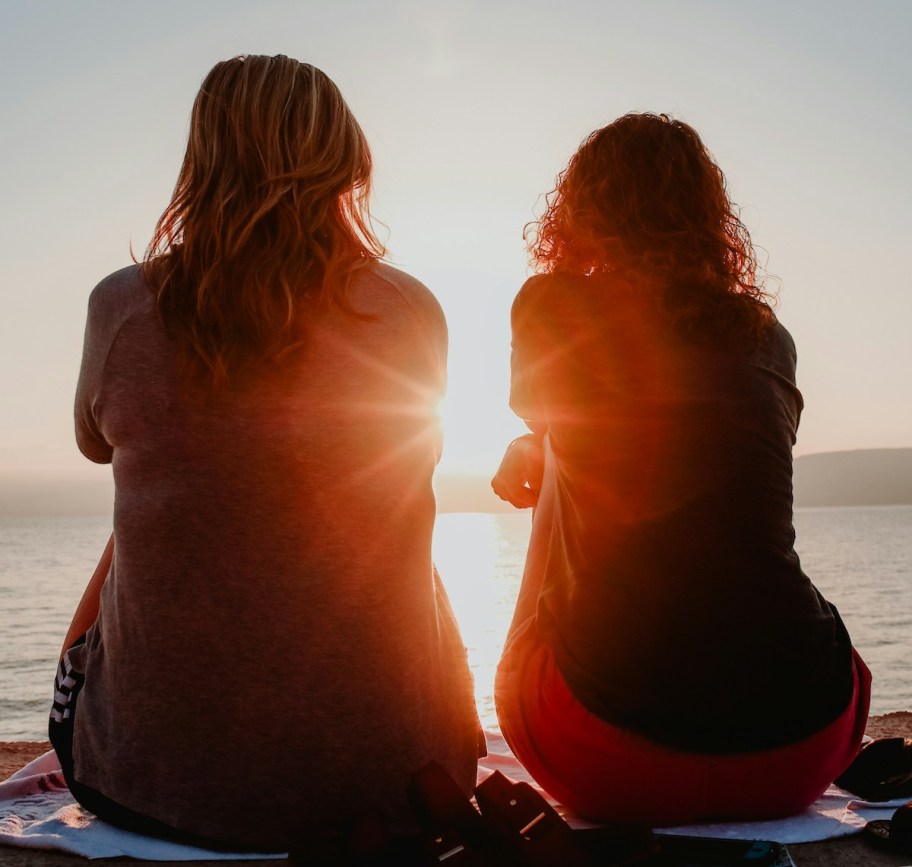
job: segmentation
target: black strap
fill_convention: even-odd
[[[432,762],[414,774],[408,791],[409,799],[424,834],[406,839],[391,839],[380,814],[366,814],[353,820],[345,835],[339,838],[307,840],[290,855],[296,867],[488,867],[623,867],[647,860],[658,851],[658,843],[648,827],[616,826],[574,832],[544,798],[527,783],[515,783],[496,771],[474,790],[480,812],[440,765]]]
[[[408,794],[418,821],[425,830],[426,852],[429,864],[438,864],[450,867],[519,867],[523,862],[516,861],[511,853],[506,851],[482,816],[448,774],[438,763],[432,762],[414,774]]]
[[[533,867],[550,867],[557,864],[563,867],[595,867],[596,863],[591,854],[575,839],[572,830],[549,803],[527,783],[511,781],[499,772],[494,771],[476,790],[476,798],[481,812],[498,837],[506,841],[521,863]]]
[[[480,813],[441,767],[433,762],[415,774],[409,794],[415,813],[426,833],[428,863],[455,867],[604,867],[636,864],[658,852],[658,844],[650,829],[632,826],[614,826],[578,832],[573,831],[547,801],[527,783],[515,783],[496,771],[474,790]]]

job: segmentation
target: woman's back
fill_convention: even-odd
[[[722,752],[767,748],[805,736],[836,716],[851,692],[850,642],[838,617],[803,573],[793,548],[791,452],[802,404],[794,379],[795,347],[782,325],[772,326],[756,349],[705,346],[684,337],[655,302],[612,278],[574,278],[552,275],[530,279],[514,303],[512,404],[519,415],[548,432],[551,461],[538,506],[551,511],[551,521],[534,521],[527,571],[544,574],[538,606],[539,631],[552,644],[561,672],[581,702],[602,718],[685,749]]]
[[[446,328],[438,303],[422,284],[387,266],[373,264],[356,272],[347,299],[360,316],[332,307],[309,322],[305,344],[286,360],[222,390],[194,386],[181,374],[180,351],[167,335],[139,268],[128,268],[103,281],[93,294],[76,412],[80,448],[95,461],[113,460],[116,486],[114,564],[103,592],[100,615],[84,649],[70,651],[75,666],[87,674],[76,725],[75,776],[117,802],[182,830],[235,843],[276,846],[296,832],[379,804],[394,822],[405,817],[404,791],[407,774],[434,757],[468,790],[474,784],[476,727],[471,682],[458,632],[431,563],[430,544],[435,508],[431,479],[440,448],[434,412],[445,378]]]
[[[672,825],[725,817],[758,819],[800,812],[847,766],[863,733],[871,680],[836,611],[804,575],[793,546],[791,452],[803,403],[795,383],[795,345],[772,313],[747,230],[727,192],[725,177],[694,128],[666,115],[631,113],[588,135],[559,176],[542,219],[530,230],[532,259],[543,273],[525,283],[514,304],[511,405],[534,432],[511,443],[491,484],[499,495],[521,507],[537,503],[523,581],[495,687],[498,715],[506,740],[536,780],[567,806],[602,820]]]

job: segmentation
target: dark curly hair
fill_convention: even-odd
[[[759,338],[774,319],[770,309],[775,296],[763,289],[750,236],[729,197],[724,176],[694,128],[665,114],[630,113],[588,136],[558,178],[556,188],[546,196],[547,210],[539,222],[528,225],[525,233],[534,266],[541,272],[593,276],[610,273],[650,294],[675,319],[680,331],[698,340],[716,344],[730,344]]]

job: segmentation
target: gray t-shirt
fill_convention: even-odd
[[[477,719],[463,644],[430,555],[435,503],[431,480],[441,445],[434,409],[445,387],[446,325],[437,301],[421,283],[388,266],[376,264],[359,271],[348,296],[360,319],[333,309],[311,325],[305,348],[286,367],[219,394],[182,385],[177,354],[136,265],[109,276],[92,292],[76,406],[78,447],[93,461],[113,463],[115,552],[96,623],[70,660],[86,677],[76,716],[74,748],[75,778],[120,804],[188,832],[248,846],[284,847],[306,831],[331,831],[339,820],[379,806],[396,829],[410,822],[404,793],[409,774],[431,760],[438,760],[466,792],[475,784]]]

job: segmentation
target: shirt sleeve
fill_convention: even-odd
[[[533,276],[520,290],[511,309],[511,329],[512,333],[511,356],[510,407],[527,425],[535,433],[543,434],[547,428],[545,415],[540,402],[540,397],[536,392],[536,366],[541,363],[540,353],[535,351],[535,331],[536,315],[534,311],[534,295],[536,283],[543,278]]]
[[[139,266],[132,265],[113,273],[102,280],[93,290],[89,299],[82,360],[75,398],[75,430],[77,445],[84,456],[97,463],[111,463],[114,448],[104,435],[103,412],[105,370],[110,352],[124,323],[137,308],[138,304],[148,302],[149,295],[141,281]]]
[[[430,296],[428,326],[431,336],[431,340],[435,362],[432,373],[431,386],[433,394],[435,407],[439,407],[446,393],[447,385],[448,341],[448,330],[444,314],[436,297]],[[440,459],[443,451],[443,433],[442,420],[435,411],[433,427],[434,431],[434,445],[437,463]]]
[[[101,432],[98,422],[97,410],[100,403],[101,381],[109,346],[104,337],[106,330],[102,325],[100,292],[96,289],[90,298],[84,340],[82,360],[76,393],[75,408],[75,430],[77,445],[84,456],[97,463],[111,463],[113,451]]]
[[[386,265],[375,265],[378,275],[391,286],[414,314],[416,329],[416,338],[413,351],[403,372],[412,385],[410,389],[410,401],[414,403],[409,412],[430,419],[429,428],[432,434],[434,450],[438,463],[442,455],[443,445],[442,421],[438,412],[439,406],[447,391],[448,330],[444,312],[435,295],[422,283],[412,276]]]

